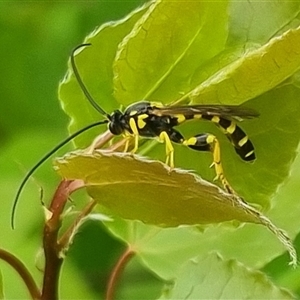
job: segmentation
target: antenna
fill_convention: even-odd
[[[79,85],[86,97],[93,107],[104,116],[109,120],[110,120],[110,115],[103,110],[96,102],[91,95],[83,82],[80,75],[75,62],[75,52],[80,49],[87,46],[91,46],[91,44],[89,43],[84,43],[86,44],[82,44],[74,48],[71,55],[71,64],[74,74]]]
[[[33,173],[50,157],[62,147],[70,141],[82,133],[94,127],[108,123],[108,120],[103,120],[89,125],[83,128],[71,135],[70,136],[60,143],[49,152],[40,159],[31,169],[26,175],[22,181],[17,191],[13,204],[11,218],[11,226],[14,230],[14,222],[16,210],[17,205],[21,194],[25,185]]]
[[[20,196],[27,182],[34,172],[49,158],[62,147],[70,141],[82,133],[96,126],[102,125],[110,121],[110,115],[105,112],[95,101],[92,97],[82,80],[77,68],[75,61],[75,52],[79,49],[92,45],[89,43],[85,43],[87,44],[82,44],[74,48],[71,54],[71,66],[74,73],[76,79],[80,87],[88,100],[95,109],[108,119],[107,120],[99,121],[95,123],[89,125],[74,133],[56,146],[36,163],[30,170],[26,175],[22,181],[17,191],[13,204],[11,218],[11,226],[14,230],[14,223],[17,205],[19,201]]]

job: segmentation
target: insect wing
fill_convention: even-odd
[[[256,117],[260,116],[256,111],[249,108],[245,108],[240,106],[236,106],[208,105],[189,105],[185,106],[178,106],[152,107],[152,113],[158,115],[171,115],[182,114],[186,116],[190,116],[198,114],[205,115],[218,116],[234,118],[246,118],[244,119]]]

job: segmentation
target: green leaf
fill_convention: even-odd
[[[247,102],[247,106],[255,109],[260,113],[260,117],[254,120],[245,121],[240,125],[254,143],[257,156],[256,163],[249,165],[239,160],[227,139],[210,123],[192,123],[182,125],[179,129],[186,138],[202,132],[210,132],[216,135],[220,141],[225,175],[234,188],[248,202],[258,203],[266,208],[272,206],[270,214],[276,222],[296,235],[299,230],[299,218],[297,218],[297,196],[300,192],[296,188],[290,193],[282,192],[281,186],[291,175],[291,166],[298,152],[300,120],[297,116],[300,109],[299,90],[296,76],[292,76],[280,85],[273,88],[272,75],[268,78],[263,78],[271,69],[264,69],[268,64],[263,59],[257,74],[251,73],[252,78],[259,78],[258,86],[252,81],[251,91],[243,90],[244,95],[261,95]],[[185,61],[188,67],[194,62],[196,68],[186,70],[191,85],[183,89],[179,81],[174,80],[179,76],[182,80],[180,72],[172,79],[174,83],[170,88],[170,97],[167,89],[157,89],[161,94],[149,98],[160,101],[174,101],[182,97],[181,91],[189,92],[218,73],[221,69],[239,82],[245,80],[235,75],[244,70],[244,63],[259,63],[252,55],[264,49],[275,52],[271,59],[287,59],[286,52],[281,53],[278,58],[274,46],[283,45],[283,51],[295,32],[298,39],[298,29],[289,30],[297,27],[300,1],[271,2],[243,1],[236,2],[230,1],[228,11],[222,3],[225,13],[221,8],[205,22],[213,21],[209,33],[203,39],[204,49],[210,51],[211,47],[204,42],[212,36],[217,40],[213,41],[212,50],[218,49],[214,55],[197,65],[195,58]],[[256,267],[260,267],[271,260],[282,251],[277,242],[263,227],[250,224],[233,229],[225,226],[209,227],[202,233],[195,234],[187,241],[184,237],[191,229],[183,228],[158,230],[158,238],[147,251],[145,243],[143,255],[149,255],[145,261],[156,272],[172,275],[174,269],[168,268],[168,264],[175,267],[172,261],[179,247],[183,248],[178,264],[186,260],[190,249],[194,256],[198,252],[205,254],[214,248],[227,258],[234,258]],[[128,104],[139,100],[158,84],[158,80],[151,86],[147,85],[151,77],[144,77],[151,68],[151,64],[141,66],[143,73],[135,78],[135,73],[130,70],[116,69],[116,65],[124,63],[114,59],[117,51],[122,54],[125,48],[136,53],[146,53],[153,59],[155,53],[159,53],[168,45],[156,43],[152,49],[150,40],[145,39],[142,44],[138,44],[141,34],[133,35],[132,28],[137,28],[136,22],[142,23],[142,19],[137,18],[130,23],[126,33],[119,40],[122,46],[116,45],[111,61],[105,66],[110,70],[115,67],[114,72],[137,84],[126,97],[126,103],[118,97],[118,101]],[[211,155],[197,152],[175,145],[175,163],[177,167],[194,170],[207,180],[212,181],[215,175],[208,167],[211,162]],[[114,222],[106,224],[116,236],[122,236],[125,230],[133,234],[140,226],[148,238],[152,231],[152,227],[141,224],[133,226],[136,222],[125,222],[119,225]],[[71,110],[77,111],[73,118],[83,120],[85,124],[91,121],[90,115],[85,115],[77,108],[79,101],[72,103],[73,99],[77,99],[78,89],[73,89],[70,94],[65,94],[63,100],[68,102]],[[154,142],[141,147],[141,151],[154,159],[165,160],[164,146],[153,147]],[[292,60],[283,72],[273,72],[276,82],[285,79],[295,66]],[[97,86],[99,68],[91,69],[89,81],[84,80],[88,86]],[[166,21],[157,32],[158,36],[165,25],[175,28],[179,15]],[[240,97],[239,93],[232,95],[228,94],[219,96],[226,98],[227,104],[242,103],[243,99],[232,100],[231,96]],[[157,14],[159,21],[163,13],[155,8],[157,4],[153,4],[153,12],[146,10],[140,14]],[[172,56],[170,51],[167,56],[160,60],[160,64],[153,64],[160,69]],[[95,58],[91,56],[80,64],[80,70],[86,65],[92,65]],[[113,103],[99,97],[99,103],[107,109]],[[224,87],[224,81],[215,79],[215,92],[219,85]],[[116,94],[126,92],[116,85]],[[113,39],[115,32],[111,27],[109,39]],[[77,60],[92,48],[78,54]],[[218,37],[214,36],[214,25],[219,33]],[[119,81],[110,78],[110,86]],[[117,168],[110,168],[107,173],[116,172]],[[129,49],[130,44],[142,46]],[[256,66],[249,64],[250,70],[255,70]],[[139,90],[141,85],[147,87],[144,91]],[[280,39],[269,42],[276,35]],[[95,50],[96,56],[101,52],[100,48]],[[156,69],[152,69],[152,75],[156,77]],[[139,236],[141,244],[146,240]],[[92,94],[102,92],[95,89]],[[213,99],[216,103],[220,104],[219,99]],[[92,140],[89,135],[84,141]],[[147,22],[147,18],[143,16],[143,21]],[[128,236],[122,238],[128,242]],[[144,43],[150,46],[143,48]],[[90,41],[94,44],[92,35]],[[155,258],[155,267],[152,263]],[[178,229],[181,234],[177,236]],[[172,245],[169,249],[167,243]],[[168,81],[168,76],[163,83]],[[140,55],[146,60],[146,56]]]
[[[135,25],[131,31],[120,44],[114,64],[114,75],[115,97],[121,103],[127,105],[135,101],[146,99],[152,99],[167,103],[173,101],[190,90],[190,80],[196,69],[224,49],[228,30],[226,25],[228,21],[227,7],[228,1],[209,2],[203,1],[186,2],[183,6],[181,1],[156,1]]]
[[[267,231],[263,227],[252,224],[246,224],[237,228],[224,223],[217,226],[206,226],[205,229],[200,231],[193,227],[187,227],[169,228],[163,229],[152,226],[146,225],[136,221],[126,221],[115,217],[113,222],[105,222],[111,233],[127,243],[130,247],[136,251],[138,256],[146,266],[161,277],[167,280],[171,279],[173,275],[184,262],[193,257],[199,255],[205,255],[212,251],[216,251],[221,254],[224,258],[229,259],[233,258],[245,264],[254,268],[261,268],[282,253],[283,249],[276,239]],[[291,173],[291,179],[284,185],[280,187],[276,196],[273,207],[268,214],[269,218],[287,230],[294,237],[299,230],[299,200],[297,196],[299,191],[300,169],[300,155],[293,165]],[[287,264],[287,257],[285,256],[280,270],[284,269],[288,272],[295,273]],[[283,278],[281,284],[291,288],[291,280],[288,285]]]
[[[149,5],[147,4],[133,12],[124,19],[120,21],[107,23],[101,26],[92,33],[85,39],[84,43],[90,43],[93,45],[84,49],[75,55],[76,64],[83,81],[86,85],[89,91],[94,98],[99,101],[99,105],[109,112],[117,108],[117,103],[113,96],[113,74],[112,65],[118,45],[124,36],[128,34],[137,20],[141,17]],[[104,118],[103,116],[99,115],[87,100],[76,81],[72,71],[69,71],[64,80],[60,83],[59,90],[59,98],[61,102],[63,110],[71,117],[70,132],[74,132],[99,119]],[[76,145],[83,147],[88,145],[96,134],[97,130],[93,130],[76,139]]]
[[[108,153],[99,150],[92,154],[82,152],[69,154],[60,159],[56,160],[56,169],[64,179],[80,179],[84,181],[88,194],[114,214],[125,219],[138,220],[150,224],[166,227],[171,227],[183,225],[208,224],[234,220],[262,224],[272,231],[288,250],[292,260],[291,264],[296,264],[297,260],[295,250],[287,236],[264,216],[240,199],[224,192],[216,186],[203,180],[191,173],[177,169],[171,170],[160,162],[147,160],[128,154]],[[109,170],[119,170],[113,173]]]
[[[72,153],[56,161],[56,169],[62,177],[69,179],[83,179],[90,196],[119,216],[127,219],[140,220],[147,223],[170,227],[185,224],[206,224],[226,221],[235,219],[246,222],[260,223],[258,217],[246,208],[240,200],[224,192],[216,186],[203,180],[191,173],[177,169],[170,171],[168,167],[158,161],[150,161],[128,154],[97,152],[92,154],[78,153]]]
[[[238,47],[244,50],[238,52],[226,45],[228,34],[226,23],[230,25],[232,35],[241,36],[244,31],[232,32],[232,25],[239,22],[233,12],[241,10],[240,4],[230,3],[229,16],[227,2],[190,2],[185,8],[186,14],[178,13],[183,9],[180,2],[166,3],[162,0],[133,13],[124,20],[113,24],[106,24],[87,38],[86,42],[90,42],[94,45],[80,52],[76,57],[78,68],[91,93],[109,113],[118,106],[112,95],[114,89],[120,103],[131,103],[153,93],[154,100],[173,101],[183,92],[194,91],[195,102],[201,94],[201,103],[218,103],[237,104],[271,89],[246,104],[260,112],[260,118],[240,124],[255,145],[258,160],[253,165],[246,164],[237,157],[231,144],[213,125],[202,122],[197,130],[197,122],[182,125],[179,130],[188,138],[200,132],[210,132],[216,135],[220,141],[225,174],[235,190],[249,202],[257,203],[264,207],[270,207],[271,197],[279,185],[288,177],[291,164],[295,157],[300,138],[298,132],[300,120],[294,117],[300,109],[297,84],[295,81],[286,82],[286,85],[272,89],[276,84],[292,74],[299,64],[296,44],[292,43],[292,39],[299,40],[299,29],[288,30],[269,42],[264,40],[264,44],[254,49],[247,44]],[[73,77],[61,83],[60,96],[64,108],[72,118],[71,132],[100,118],[84,97]],[[211,155],[201,153],[175,146],[175,162],[178,167],[195,170],[205,179],[211,181],[215,176],[214,172],[207,167],[211,164]],[[143,154],[165,161],[165,154],[151,144],[140,148]],[[280,10],[274,8],[274,18],[291,22],[295,15],[286,13],[293,11],[294,3],[287,9],[287,4],[282,7],[286,15],[280,19]],[[77,145],[85,147],[95,134],[96,129],[77,140]],[[176,47],[169,43],[158,42],[167,40],[165,35],[170,34],[170,28],[174,28],[172,38],[178,40]],[[262,35],[266,37],[274,34],[274,23],[262,30]],[[270,66],[275,60],[281,67],[273,72]],[[253,36],[251,42],[261,41],[258,37]],[[183,25],[182,30],[175,30],[179,24]],[[122,59],[122,55],[129,55],[130,59]],[[277,156],[269,154],[276,149]],[[252,28],[250,16],[248,26]],[[195,14],[199,14],[197,18],[191,18]],[[239,85],[239,93],[234,89]],[[147,27],[147,36],[143,33]],[[166,80],[160,80],[166,75]],[[233,87],[234,93],[229,92]],[[253,3],[258,11],[257,4]],[[122,82],[122,78],[128,83]],[[211,98],[213,94],[218,96]]]
[[[296,299],[293,295],[287,291],[274,285],[264,273],[247,268],[238,262],[234,260],[225,261],[219,256],[215,254],[211,254],[205,257],[197,257],[185,263],[175,277],[175,281],[174,286],[168,287],[160,299],[249,299]]]
[[[189,98],[192,102],[205,103],[240,104],[261,94],[273,88],[295,73],[300,67],[300,27],[288,30],[281,35],[275,37],[265,44],[255,50],[246,49],[244,54],[239,58],[235,59],[232,63],[222,68],[216,73],[198,86],[183,97]]]
[[[264,265],[282,252],[282,247],[274,237],[264,227],[251,224],[247,224],[237,227],[227,223],[207,226],[203,228],[188,226],[182,226],[175,228],[161,228],[144,224],[138,221],[128,221],[115,217],[113,222],[106,222],[106,225],[112,234],[127,243],[129,247],[134,250],[144,265],[165,280],[171,280],[182,264],[188,260],[198,255],[205,256],[212,251],[216,251],[227,259],[235,258],[245,264],[255,268],[259,268]],[[288,262],[285,258],[286,267]]]
[[[278,1],[274,2],[250,0],[242,0],[240,1],[231,1],[229,8],[230,21],[229,24],[229,33],[228,45],[232,46],[250,43],[262,44],[266,42],[271,38],[283,31],[286,28],[290,28],[299,25],[298,15],[300,12],[300,1]]]
[[[255,146],[257,160],[252,164],[247,164],[232,156],[232,149],[227,149],[223,147],[224,166],[225,174],[232,185],[237,191],[241,195],[245,198],[247,202],[258,203],[266,208],[270,207],[272,197],[275,193],[279,185],[290,176],[290,172],[291,166],[296,156],[300,138],[298,128],[300,128],[300,119],[296,117],[300,109],[300,103],[298,99],[299,89],[292,84],[288,84],[272,90],[251,101],[251,106],[255,107],[260,114],[259,118],[244,123],[240,125],[248,135]],[[226,142],[221,145],[225,146]]]

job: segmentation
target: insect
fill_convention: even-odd
[[[59,149],[80,134],[93,127],[107,123],[109,131],[114,135],[132,136],[134,140],[133,147],[130,153],[135,153],[138,149],[139,137],[152,138],[156,138],[160,141],[165,143],[166,155],[166,163],[171,169],[174,168],[174,150],[173,143],[184,145],[194,150],[201,151],[210,151],[213,155],[213,163],[216,173],[216,179],[220,179],[227,192],[235,194],[225,177],[221,163],[220,148],[219,142],[215,136],[209,133],[201,133],[187,139],[175,128],[185,122],[191,120],[207,120],[216,124],[225,134],[242,160],[251,162],[255,160],[254,146],[245,133],[237,124],[235,120],[257,117],[259,115],[256,111],[238,106],[220,105],[197,105],[175,106],[166,106],[156,102],[142,101],[134,103],[126,108],[124,112],[116,110],[109,114],[102,109],[95,101],[89,92],[82,80],[75,63],[75,52],[82,47],[90,46],[92,44],[83,44],[76,47],[71,54],[71,65],[75,76],[81,89],[90,103],[99,113],[105,117],[105,120],[94,123],[76,132],[58,145],[42,158],[27,174],[23,180],[17,192],[13,206],[12,215],[12,227],[14,227],[14,218],[16,206],[21,193],[27,181],[37,168]],[[125,145],[125,151],[129,150],[129,138]]]

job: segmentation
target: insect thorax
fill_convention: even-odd
[[[146,101],[141,101],[128,106],[124,113],[123,113],[118,110],[115,111],[111,114],[110,119],[109,129],[112,133],[116,135],[124,133],[128,133],[133,134],[133,129],[130,123],[134,120],[135,125],[139,135],[145,137],[154,137],[158,136],[163,131],[169,132],[174,126],[178,125],[177,118],[169,115],[158,115],[153,112],[153,103]]]
[[[138,126],[138,122],[139,116],[143,116],[139,119],[141,120],[143,117],[148,117],[148,112],[151,107],[150,103],[146,101],[142,101],[135,103],[127,107],[123,114],[120,110],[115,110],[110,116],[110,120],[109,127],[108,127],[112,134],[117,135],[118,135],[122,134],[126,132],[133,133],[130,124],[130,119],[133,118]]]

